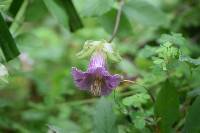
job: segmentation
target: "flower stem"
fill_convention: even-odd
[[[114,29],[111,37],[108,42],[111,43],[115,37],[117,33],[119,26],[120,21],[122,12],[122,8],[124,4],[124,0],[120,0],[120,3],[116,18],[115,23]]]

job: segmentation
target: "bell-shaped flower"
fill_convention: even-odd
[[[81,71],[74,67],[72,69],[72,75],[75,82],[76,86],[80,88],[80,90],[90,91],[93,95],[98,96],[103,95],[107,95],[111,93],[113,89],[115,89],[120,83],[122,79],[120,75],[116,74],[115,75],[111,75],[108,70],[106,61],[107,61],[106,57],[106,53],[100,48],[98,47],[92,55],[89,63],[88,68],[86,72]]]

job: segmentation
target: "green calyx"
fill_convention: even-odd
[[[77,57],[81,59],[82,58],[84,58],[90,56],[95,52],[100,51],[104,52],[108,58],[109,59],[113,61],[118,62],[122,59],[121,58],[118,52],[115,50],[113,45],[104,40],[98,41],[89,40],[85,42],[83,48],[77,55]]]

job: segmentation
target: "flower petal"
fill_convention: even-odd
[[[92,74],[94,77],[100,77],[109,76],[110,75],[108,71],[107,71],[105,67],[96,67],[98,68],[93,68],[88,71],[88,73]]]
[[[72,75],[74,80],[77,87],[79,87],[80,90],[89,90],[92,82],[92,78],[90,73],[86,72],[83,72],[74,67],[72,69]]]
[[[121,79],[122,79],[120,75],[116,74],[117,75],[113,75],[105,76],[104,78],[105,82],[102,87],[102,93],[101,91],[102,95],[106,95],[110,94],[112,90],[116,88],[120,83]]]

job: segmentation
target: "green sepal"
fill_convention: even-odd
[[[86,41],[83,47],[83,48],[77,55],[78,58],[84,58],[90,56],[93,52],[97,51],[101,51],[105,53],[108,58],[109,59],[113,61],[118,62],[122,59],[121,58],[118,52],[116,52],[118,51],[114,49],[113,45],[104,40],[98,41],[89,40],[87,41]]]
[[[81,59],[89,56],[93,53],[96,47],[99,42],[100,41],[87,40],[89,41],[86,41],[84,45],[82,50],[78,53],[77,52],[77,57]]]
[[[122,58],[121,57],[119,53],[114,47],[113,45],[109,43],[105,43],[104,46],[103,51],[104,49],[104,51],[107,55],[108,59],[109,59],[116,62],[120,62]]]

